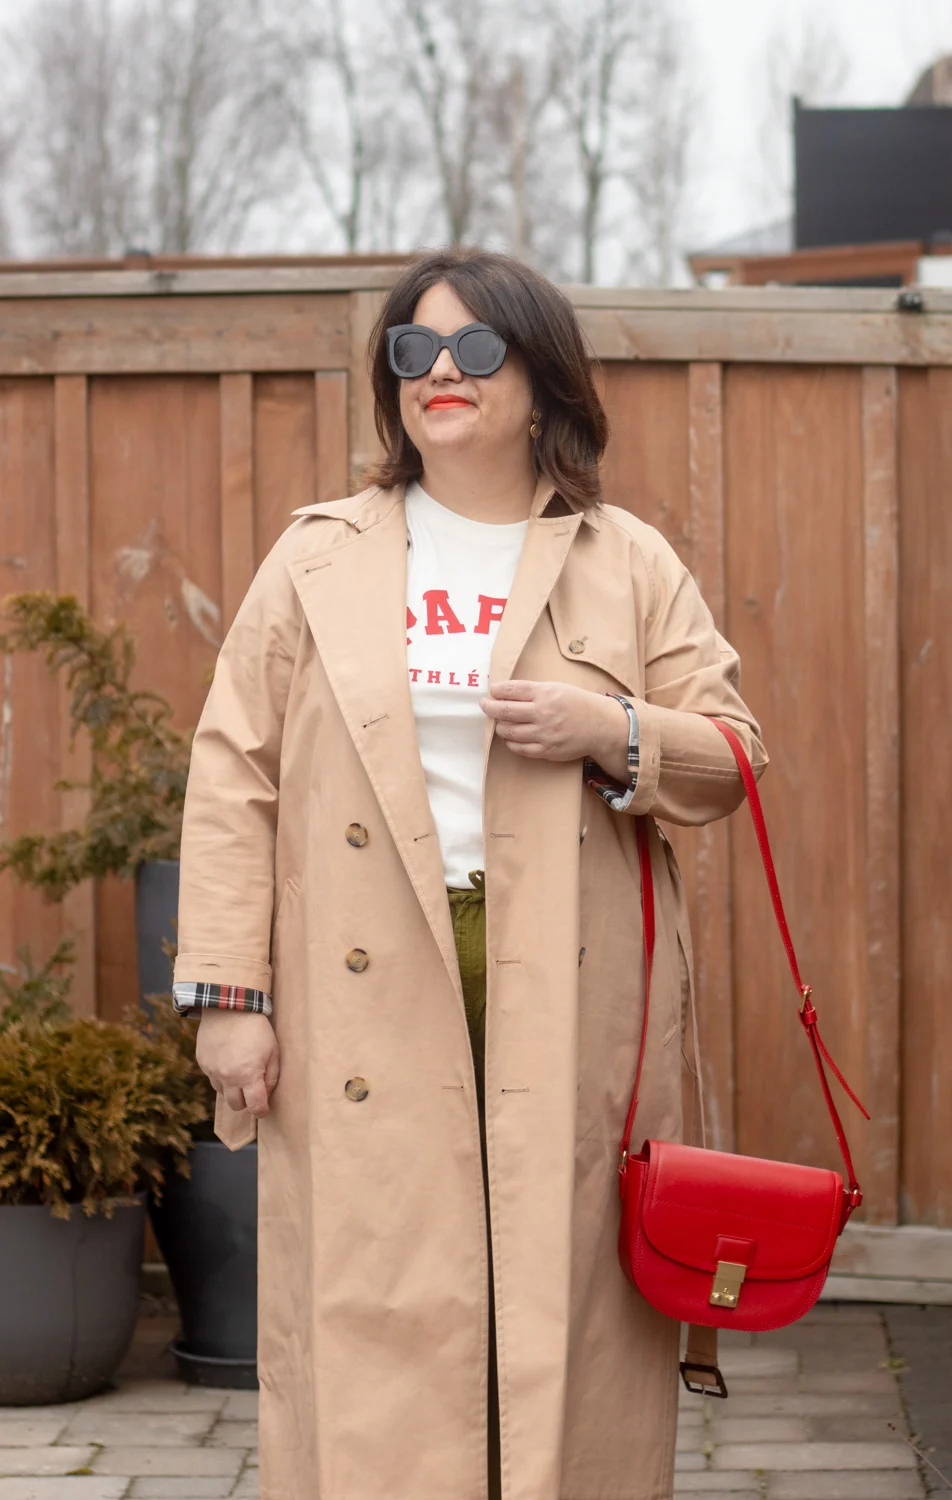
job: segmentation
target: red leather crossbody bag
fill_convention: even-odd
[[[721,1396],[728,1394],[716,1361],[716,1329],[769,1330],[799,1319],[816,1302],[827,1276],[836,1240],[862,1199],[843,1128],[826,1077],[824,1060],[856,1105],[870,1118],[832,1060],[820,1036],[810,987],[802,982],[781,900],[755,778],[738,738],[726,724],[711,720],[728,741],[744,782],[776,916],[800,1002],[799,1016],[812,1048],[824,1094],[845,1164],[847,1184],[838,1172],[648,1139],[637,1156],[629,1154],[646,1046],[655,933],[654,889],[646,818],[637,818],[645,944],[646,983],[644,1016],[635,1083],[620,1149],[619,1179],[622,1202],[619,1250],[623,1270],[649,1303],[668,1316],[693,1326],[681,1372],[688,1389]]]

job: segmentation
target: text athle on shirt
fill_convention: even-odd
[[[491,653],[513,581],[529,523],[496,524],[477,521],[446,508],[413,482],[406,488],[407,558],[406,650],[409,687],[422,765],[448,887],[472,887],[471,872],[484,869],[482,814],[482,778],[488,722],[478,702],[488,692]],[[271,998],[262,991],[222,984],[180,983],[172,988],[176,1010],[217,1007],[271,1014]],[[627,786],[615,781],[590,760],[584,763],[585,782],[615,809],[624,810],[634,794],[638,764],[638,721],[634,708],[622,697],[630,722]]]

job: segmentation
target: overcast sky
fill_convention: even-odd
[[[842,104],[891,105],[902,103],[922,69],[944,52],[952,52],[952,0],[675,0],[684,15],[693,64],[699,123],[691,176],[693,197],[685,237],[689,248],[701,248],[777,215],[765,209],[763,152],[759,145],[764,120],[763,61],[768,40],[779,25],[794,40],[812,20],[836,34],[849,62],[848,76],[835,99],[818,101]],[[28,13],[37,0],[0,0],[0,23],[8,24]],[[265,250],[277,248],[266,243],[271,225],[264,221],[252,238]],[[286,231],[282,236],[283,249],[307,248],[288,241]]]
[[[816,18],[838,34],[849,57],[850,71],[836,104],[889,105],[901,103],[921,70],[943,52],[952,52],[952,0],[711,0],[709,0],[681,0],[694,31],[695,62],[704,113],[696,166],[699,199],[695,212],[698,228],[691,227],[694,242],[709,243],[751,226],[757,218],[757,138],[763,105],[757,94],[766,42],[778,22],[794,34],[808,21]]]

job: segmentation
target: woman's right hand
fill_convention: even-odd
[[[232,1111],[247,1109],[259,1119],[270,1112],[269,1097],[279,1078],[280,1066],[278,1042],[269,1018],[259,1013],[247,1013],[209,1007],[203,1010],[198,1030],[195,1055],[198,1065]]]

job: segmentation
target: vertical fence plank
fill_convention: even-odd
[[[316,372],[315,379],[316,448],[314,502],[321,503],[344,497],[350,489],[348,434],[348,377],[346,371]]]
[[[222,633],[227,631],[252,580],[255,569],[254,542],[253,403],[252,375],[245,373],[220,375],[220,466],[222,577]]]
[[[694,933],[695,975],[699,999],[703,1073],[710,1145],[721,1150],[735,1149],[734,1097],[733,996],[729,825],[723,820],[695,831]],[[720,630],[725,629],[726,597],[724,522],[723,388],[722,369],[719,363],[697,362],[688,367],[688,426],[690,525],[694,576]]]
[[[894,368],[870,366],[862,370],[862,404],[866,705],[866,896],[868,943],[868,1059],[867,1106],[873,1115],[869,1131],[869,1164],[864,1189],[868,1222],[875,1224],[898,1223],[900,1132],[900,749],[898,471],[897,440],[897,374]]]
[[[351,292],[350,340],[351,348],[349,379],[349,452],[350,480],[348,488],[356,491],[361,486],[363,469],[381,453],[374,423],[372,394],[367,363],[367,349],[370,333],[386,297],[386,292],[370,291]]]
[[[74,595],[84,611],[90,608],[90,499],[87,377],[80,375],[62,375],[54,380],[54,502],[56,522],[56,592]],[[96,1014],[96,883],[88,880],[68,894],[62,904],[62,936],[72,939],[76,951],[71,999],[74,1012],[81,1015]],[[68,695],[64,681],[58,684],[60,776],[75,781],[87,781],[91,768],[91,757],[86,733],[82,733],[70,749]],[[64,790],[60,795],[62,828],[76,827],[84,821],[89,807],[89,793],[84,790]]]

